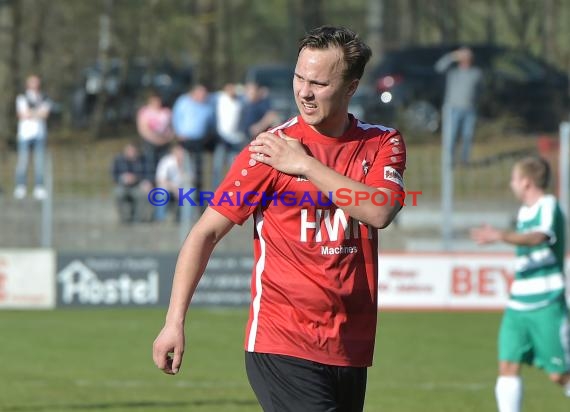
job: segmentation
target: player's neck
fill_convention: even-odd
[[[532,189],[529,189],[529,190],[525,195],[523,199],[523,204],[526,206],[532,206],[541,198],[545,195],[544,191],[540,189],[536,188]]]
[[[328,137],[340,137],[344,135],[346,131],[350,128],[351,123],[347,112],[345,116],[337,120],[335,119],[330,119],[331,121],[314,126],[310,126],[317,132]]]

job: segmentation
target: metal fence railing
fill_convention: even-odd
[[[94,142],[90,145],[50,145],[46,175],[50,195],[46,201],[36,201],[31,196],[19,201],[12,197],[16,152],[4,152],[0,164],[0,185],[4,191],[0,195],[0,248],[52,247],[62,251],[92,251],[109,252],[142,251],[156,252],[177,251],[189,226],[171,219],[161,222],[120,224],[113,196],[113,184],[110,172],[111,163],[118,150],[110,150],[108,144]],[[515,159],[525,153],[536,151],[536,139],[521,138],[499,145],[495,142],[479,142],[475,144],[472,166],[454,170],[454,197],[453,214],[470,213],[481,215],[499,211],[509,217],[516,213],[517,203],[509,189],[510,170]],[[421,224],[436,240],[440,239],[441,205],[441,152],[439,143],[408,145],[408,164],[405,176],[407,190],[421,191],[417,205],[405,208],[400,220],[403,224],[413,221],[414,214],[425,214],[417,218],[417,230],[422,231]],[[232,232],[232,236],[220,246],[232,252],[251,249],[251,222]],[[211,170],[211,156],[206,154],[205,170]],[[408,236],[413,232],[402,230],[399,236]],[[398,224],[390,235],[398,235]],[[120,148],[122,143],[116,143],[114,149]],[[209,173],[205,173],[208,188]],[[404,243],[395,243],[397,248]]]

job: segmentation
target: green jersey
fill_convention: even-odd
[[[538,232],[544,233],[548,238],[545,242],[534,246],[516,246],[515,278],[511,286],[510,296],[508,307],[515,310],[531,310],[544,307],[564,296],[564,286],[565,220],[555,196],[549,195],[543,195],[533,206],[522,206],[519,211],[517,221],[517,232],[521,233]]]

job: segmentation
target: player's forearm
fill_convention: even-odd
[[[30,109],[26,109],[28,110],[23,110],[18,113],[18,117],[22,120],[33,119],[39,118],[39,116],[36,110]]]
[[[512,231],[501,231],[500,238],[503,242],[519,246],[534,246],[542,243],[548,240],[548,237],[544,233],[538,232],[520,233]]]
[[[455,60],[455,55],[454,57],[453,51],[442,56],[435,64],[435,70],[440,73],[442,73],[446,71],[451,65]]]
[[[215,234],[201,231],[197,224],[190,233],[184,243],[179,254],[176,265],[169,307],[166,318],[166,323],[180,324],[184,323],[187,311],[192,298],[205,269],[209,258],[217,242],[215,238]]]
[[[50,109],[46,108],[41,108],[38,110],[37,117],[45,120],[46,119],[47,119],[50,113]]]
[[[306,160],[305,176],[310,181],[323,193],[333,193],[333,197],[332,201],[352,217],[360,221],[371,225],[377,228],[383,228],[389,225],[397,213],[401,208],[401,202],[396,199],[387,191],[379,197],[378,195],[379,189],[364,184],[353,180],[346,176],[340,174],[326,166],[316,159],[308,156]],[[343,195],[337,198],[337,194]]]
[[[180,325],[184,323],[188,308],[197,286],[203,274],[210,256],[217,243],[230,231],[234,223],[215,210],[207,208],[186,239],[181,249],[177,260],[168,312],[166,318],[166,324]]]

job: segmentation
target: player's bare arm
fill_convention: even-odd
[[[353,218],[377,228],[384,228],[389,225],[402,206],[399,201],[389,202],[382,206],[372,203],[372,194],[380,190],[387,193],[388,198],[393,199],[392,191],[387,189],[371,187],[362,183],[353,180],[336,172],[308,154],[301,143],[279,131],[279,137],[269,133],[261,133],[250,143],[251,158],[271,166],[281,172],[293,175],[303,175],[321,191],[325,193],[331,192],[335,193],[340,189],[348,189],[354,192],[367,192],[371,195],[366,199],[340,207]],[[337,199],[332,199],[334,203]]]
[[[217,244],[229,230],[233,227],[234,223],[213,209],[207,208],[186,239],[179,254],[176,265],[170,302],[164,326],[153,345],[153,360],[157,367],[166,373],[172,375],[177,373],[181,365],[185,346],[184,324],[188,307],[211,254]]]
[[[514,245],[525,246],[534,246],[548,241],[548,236],[541,232],[536,232],[520,233],[512,231],[498,229],[489,225],[483,225],[482,227],[471,229],[471,238],[478,244],[488,244],[498,242],[502,242]]]

